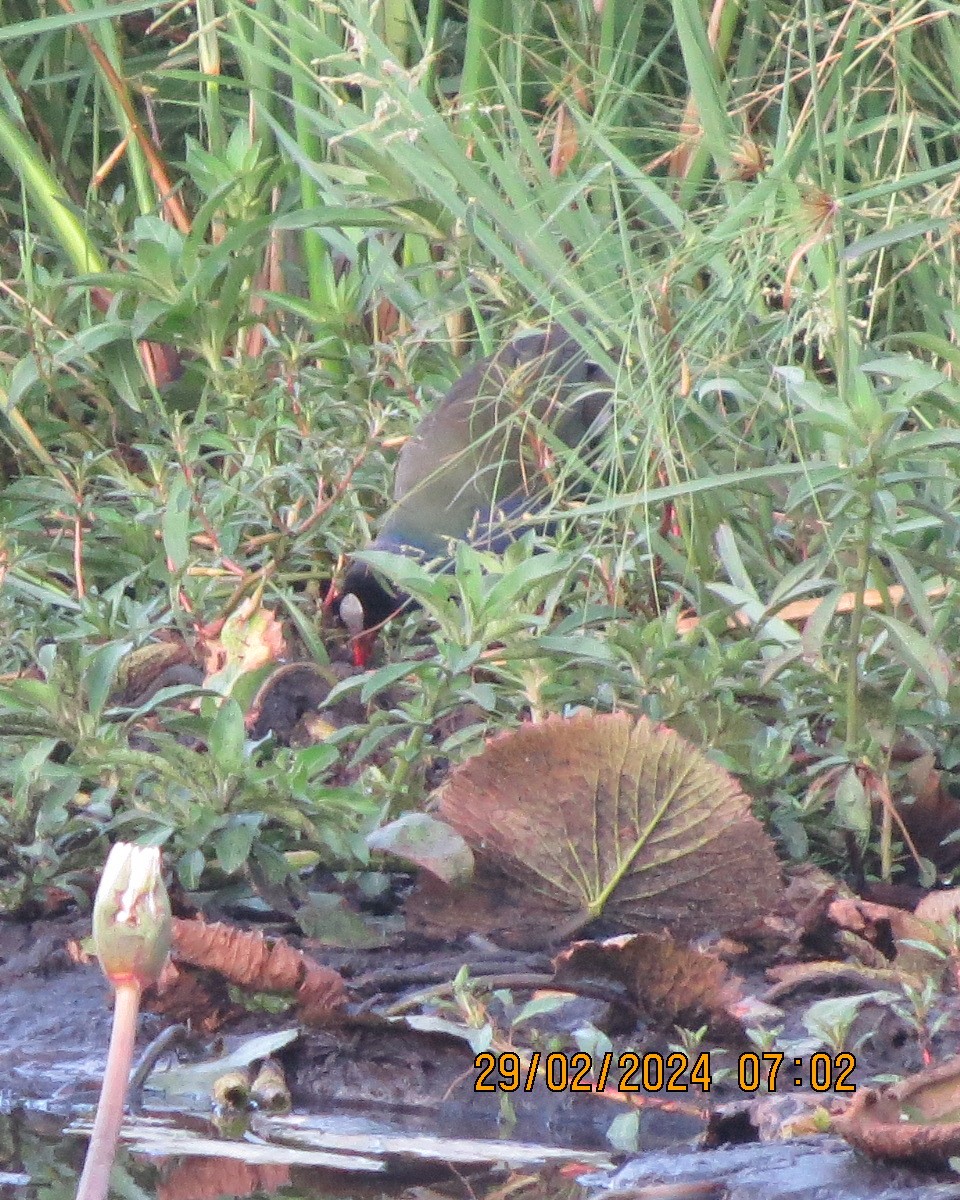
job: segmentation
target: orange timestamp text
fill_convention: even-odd
[[[607,1052],[596,1057],[586,1052],[532,1052],[522,1057],[512,1050],[496,1054],[488,1051],[477,1054],[474,1064],[478,1074],[473,1086],[476,1092],[531,1092],[539,1084],[554,1092],[684,1093],[697,1089],[705,1093],[710,1092],[714,1076],[709,1050],[692,1055],[679,1051],[669,1053]],[[815,1053],[806,1057],[792,1057],[778,1051],[740,1053],[736,1065],[736,1086],[745,1093],[786,1091],[804,1087],[816,1092],[855,1093],[856,1085],[851,1078],[857,1062],[853,1053]]]

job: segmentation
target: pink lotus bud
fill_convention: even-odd
[[[94,903],[93,920],[94,945],[103,971],[115,986],[133,982],[142,988],[156,981],[166,961],[170,946],[172,921],[169,899],[162,879],[160,848],[118,843],[112,847],[105,865]]]

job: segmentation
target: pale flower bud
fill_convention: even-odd
[[[166,961],[170,946],[172,922],[169,900],[162,878],[160,848],[118,843],[112,847],[104,868],[94,903],[93,930],[95,949],[104,973],[116,985],[135,982],[142,988],[156,981]]]

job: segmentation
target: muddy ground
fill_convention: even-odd
[[[652,1105],[641,1112],[639,1153],[616,1152],[605,1138],[613,1115],[607,1099],[544,1092],[516,1099],[509,1117],[496,1098],[473,1091],[472,1052],[461,1040],[432,1030],[385,1032],[382,1023],[364,1017],[342,1026],[307,1031],[285,1056],[295,1113],[329,1114],[329,1122],[352,1120],[372,1138],[400,1130],[413,1144],[421,1135],[509,1140],[581,1152],[580,1185],[564,1180],[563,1188],[580,1197],[627,1193],[633,1198],[775,1200],[960,1200],[960,1183],[951,1172],[919,1172],[870,1162],[832,1135],[761,1141],[760,1135],[818,1098],[804,1093],[768,1098],[767,1119],[751,1122],[747,1098],[721,1094],[729,1118],[706,1133],[707,1121],[694,1105]],[[74,962],[63,947],[87,931],[86,919],[31,923],[0,922],[0,1114],[0,1195],[27,1200],[50,1194],[51,1179],[69,1195],[82,1162],[83,1136],[62,1132],[78,1113],[89,1115],[103,1067],[110,1025],[109,990],[95,964]],[[210,1171],[216,1162],[208,1146],[202,1153],[124,1153],[123,1166],[140,1184],[167,1196],[238,1194],[325,1194],[331,1190],[330,1174],[306,1168],[246,1167],[249,1187],[236,1184],[236,1164],[223,1176],[225,1191],[210,1190]],[[395,1161],[375,1184],[342,1179],[334,1191],[385,1194],[404,1191],[413,1182],[444,1194],[466,1196],[502,1186],[502,1175],[475,1174],[461,1164],[454,1171]],[[290,1016],[247,1015],[213,1036],[189,1039],[178,1055],[185,1059],[208,1054],[222,1040],[235,1045],[252,1033],[290,1023]],[[557,1174],[527,1174],[526,1191],[557,1194]],[[145,1013],[139,1039],[146,1044],[167,1021]],[[216,1138],[222,1135],[208,1121],[208,1114],[188,1118]],[[203,1163],[204,1190],[191,1192],[182,1180],[198,1178]],[[147,1114],[163,1099],[148,1091],[143,1098]],[[450,946],[435,950],[438,963],[450,958]],[[607,1164],[601,1170],[587,1152],[600,1153]]]

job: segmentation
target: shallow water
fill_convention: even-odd
[[[113,1194],[128,1200],[214,1200],[217,1196],[410,1196],[412,1200],[477,1200],[504,1187],[504,1172],[489,1169],[498,1158],[527,1180],[522,1200],[603,1200],[611,1191],[638,1200],[806,1200],[960,1200],[960,1181],[949,1173],[938,1177],[869,1162],[832,1137],[756,1142],[701,1151],[691,1147],[704,1122],[662,1106],[641,1112],[638,1154],[618,1155],[604,1142],[612,1107],[594,1096],[592,1106],[567,1104],[569,1097],[540,1095],[525,1109],[515,1104],[516,1125],[506,1125],[499,1097],[479,1096],[470,1088],[458,1099],[428,1069],[437,1067],[437,1043],[429,1040],[417,1050],[414,1037],[405,1030],[399,1045],[379,1055],[361,1044],[356,1062],[334,1055],[340,1034],[300,1059],[301,1099],[327,1097],[317,1110],[296,1100],[295,1115],[288,1118],[254,1114],[245,1125],[227,1131],[211,1119],[202,1101],[162,1112],[156,1109],[126,1126],[136,1140],[119,1151]],[[46,955],[41,968],[10,972],[3,982],[3,1019],[0,1031],[0,1199],[57,1200],[74,1197],[87,1142],[76,1118],[91,1120],[110,1027],[109,990],[96,968],[77,969],[60,957]],[[381,1101],[351,1116],[345,1104],[364,1093]],[[141,1021],[141,1040],[148,1040],[164,1023],[148,1016]],[[354,1156],[335,1171],[321,1155]],[[462,1073],[462,1046],[449,1069]],[[7,927],[8,936],[30,941],[22,931]],[[423,1069],[405,1075],[401,1067],[412,1064]],[[523,1140],[524,1150],[507,1145]]]
[[[153,1195],[159,1200],[208,1200],[229,1196],[324,1198],[351,1196],[425,1200],[477,1200],[487,1194],[502,1195],[504,1172],[470,1162],[470,1146],[499,1145],[513,1172],[525,1177],[524,1200],[604,1200],[608,1195],[638,1199],[670,1195],[671,1200],[960,1200],[960,1180],[953,1176],[936,1177],[866,1161],[837,1138],[824,1137],[696,1150],[687,1148],[653,1151],[631,1156],[617,1169],[599,1162],[608,1155],[566,1154],[547,1164],[535,1162],[537,1148],[512,1142],[454,1140],[448,1128],[442,1138],[372,1119],[336,1115],[305,1118],[265,1118],[261,1125],[227,1134],[208,1118],[155,1113],[127,1122],[110,1194],[130,1199]],[[5,1200],[53,1200],[74,1196],[87,1140],[81,1128],[63,1113],[32,1105],[0,1116],[0,1196]],[[332,1169],[346,1148],[353,1161],[350,1169]],[[314,1132],[333,1150],[311,1148]],[[263,1137],[280,1129],[284,1144]]]

